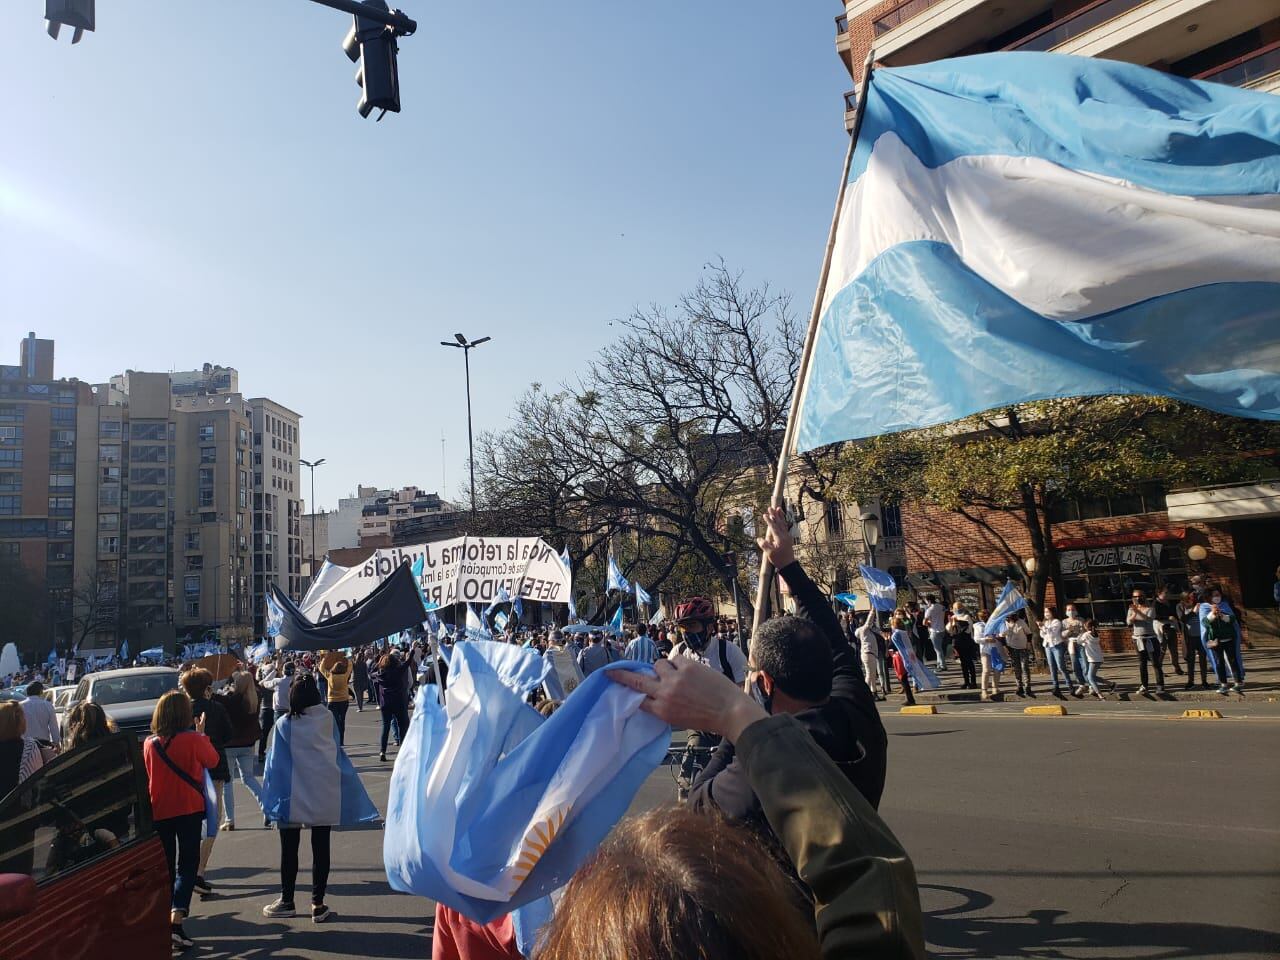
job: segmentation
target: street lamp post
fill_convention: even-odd
[[[871,510],[863,510],[859,516],[862,536],[868,553],[869,564],[873,569],[876,563],[875,552],[880,532],[880,517]],[[880,620],[878,611],[872,602],[869,616],[874,617],[875,622],[878,626]]]
[[[316,509],[314,479],[314,469],[327,461],[322,457],[313,462],[299,457],[299,463],[308,468],[310,473],[311,511],[311,531],[312,537],[311,541],[310,572],[309,584],[314,581],[316,573]]]
[[[474,520],[476,512],[475,479],[474,474],[474,453],[469,366],[469,350],[493,339],[487,336],[470,341],[461,333],[455,333],[455,342],[447,341],[440,342],[442,346],[461,349],[464,351],[464,361],[466,381],[468,440],[470,479],[471,512]]]

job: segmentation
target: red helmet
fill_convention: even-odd
[[[700,596],[690,598],[676,606],[674,619],[678,623],[688,620],[705,621],[714,620],[717,616],[715,607],[709,599]]]

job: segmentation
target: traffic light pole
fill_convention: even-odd
[[[312,2],[354,15],[372,20],[393,28],[398,35],[408,36],[416,33],[417,23],[399,11],[388,12],[371,5],[354,0],[309,0]]]

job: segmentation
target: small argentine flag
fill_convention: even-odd
[[[867,590],[868,598],[873,609],[880,612],[891,611],[895,610],[897,593],[896,582],[890,574],[877,568],[872,567],[859,563],[859,570]]]
[[[663,759],[670,742],[670,728],[638,708],[644,697],[609,680],[605,671],[597,671],[570,693],[559,710],[544,720],[523,698],[546,680],[552,666],[535,651],[497,643],[473,643],[457,646],[452,657],[447,706],[439,704],[434,686],[420,688],[412,721],[391,776],[383,861],[392,889],[436,899],[481,924],[540,900],[568,881],[626,811],[638,788]],[[610,669],[650,669],[634,662],[619,662]]]
[[[1012,581],[1007,581],[990,616],[984,626],[982,638],[998,635],[1010,615],[1026,607],[1026,601],[1022,594],[1014,585]]]
[[[468,640],[492,640],[492,634],[469,602],[466,609],[466,635]]]
[[[635,595],[637,606],[643,605],[647,607],[651,605],[652,601],[651,597],[637,581],[635,584]]]
[[[615,590],[625,593],[630,591],[630,584],[623,575],[612,553],[610,553],[608,558],[606,592]]]
[[[266,632],[269,637],[275,637],[279,635],[284,619],[284,611],[269,593],[265,595],[266,607],[266,616],[265,621]]]

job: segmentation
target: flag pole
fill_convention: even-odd
[[[794,452],[799,403],[809,367],[832,263],[840,215],[847,188],[848,179],[864,113],[874,57],[874,47],[867,52],[862,69],[855,113],[819,279],[800,359],[771,496],[771,506],[780,506],[784,503],[789,462]],[[774,572],[766,557],[762,555],[752,629],[754,635],[767,611]]]

